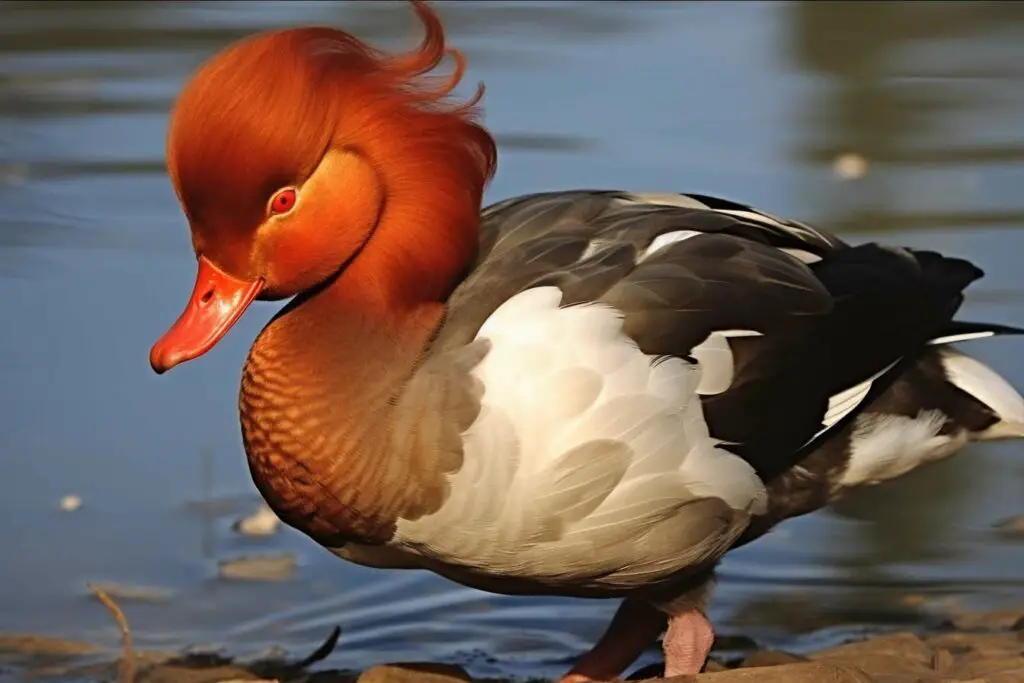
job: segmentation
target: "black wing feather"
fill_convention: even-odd
[[[740,204],[702,195],[678,196],[678,201],[645,201],[623,192],[583,190],[529,195],[510,199],[483,210],[479,256],[465,279],[448,300],[448,316],[435,345],[468,344],[488,316],[504,301],[526,288],[546,284],[560,287],[564,305],[601,300],[624,313],[624,330],[646,354],[685,357],[714,330],[753,329],[762,335],[729,339],[735,358],[733,383],[724,393],[703,397],[710,431],[755,467],[766,480],[780,474],[847,424],[860,408],[829,427],[823,421],[831,397],[880,373],[860,407],[885,390],[924,344],[955,327],[951,319],[962,301],[962,290],[982,273],[970,263],[932,253],[865,245],[853,247],[807,225],[770,216]],[[659,235],[684,229],[704,234],[671,244],[645,257],[644,252]],[[798,249],[821,259],[809,265],[781,250]]]

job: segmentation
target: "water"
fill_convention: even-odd
[[[331,663],[353,667],[384,660],[432,659],[466,663],[476,675],[554,675],[599,633],[615,605],[600,602],[496,597],[458,588],[426,574],[375,572],[347,565],[290,530],[260,541],[231,533],[230,521],[257,505],[239,443],[235,403],[239,369],[245,350],[274,307],[256,307],[209,356],[158,379],[147,366],[148,347],[179,312],[195,277],[187,230],[163,171],[163,140],[170,102],[191,68],[229,41],[258,29],[315,22],[336,24],[390,48],[418,40],[411,12],[399,3],[287,2],[272,3],[3,2],[0,10],[0,311],[0,508],[4,551],[0,567],[0,628],[116,643],[116,630],[83,585],[90,580],[155,586],[174,591],[166,602],[124,604],[142,647],[224,644],[233,652],[254,652],[273,644],[303,653],[339,624],[346,630]],[[440,6],[454,44],[466,50],[472,66],[466,83],[487,82],[487,122],[500,138],[502,159],[489,199],[542,189],[593,187],[709,192],[831,227],[854,240],[872,238],[960,253],[982,264],[989,276],[973,289],[964,317],[1024,323],[1018,260],[1024,246],[1024,135],[1024,5],[1016,3],[651,3],[461,2]],[[796,520],[727,558],[712,613],[721,631],[800,650],[865,629],[924,624],[935,611],[1024,600],[1024,545],[993,534],[991,522],[1020,512],[1024,462],[1021,445],[973,447],[956,459],[852,499],[837,509]],[[300,563],[291,581],[254,584],[217,580],[216,560],[254,551],[294,551]],[[1004,339],[971,344],[970,350],[1024,386],[1020,341]],[[834,167],[844,153],[863,156],[868,168],[860,180],[843,180]],[[232,496],[238,503],[219,515],[190,502]],[[76,513],[59,512],[58,500],[73,492],[84,504]]]

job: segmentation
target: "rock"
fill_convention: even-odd
[[[1024,657],[1020,656],[996,657],[967,661],[950,670],[947,675],[959,678],[963,680],[969,680],[973,678],[987,678],[994,674],[1011,674],[1015,673],[1020,677],[1016,680],[1024,681]]]
[[[853,666],[868,674],[904,676],[931,674],[935,671],[932,667],[934,655],[933,649],[916,635],[909,633],[898,633],[871,638],[864,641],[846,644],[812,655],[811,660],[846,666]]]
[[[60,509],[65,512],[73,512],[78,510],[82,504],[82,500],[78,495],[70,494],[61,498],[59,505]]]
[[[858,180],[864,177],[868,170],[868,162],[866,158],[858,153],[848,152],[838,155],[833,161],[833,171],[836,176],[843,180]]]
[[[761,650],[753,653],[744,659],[741,665],[742,668],[776,666],[811,661],[804,657],[782,651],[770,650]]]
[[[1024,648],[1024,643],[1021,639],[1020,634],[1015,632],[1006,633],[951,633],[932,636],[927,639],[927,644],[933,648],[946,648],[958,659],[965,657],[973,658],[1012,655],[1020,654]]]
[[[220,577],[225,579],[240,580],[275,581],[283,581],[292,577],[297,564],[297,559],[295,555],[290,553],[279,553],[236,557],[219,561],[218,568]]]
[[[947,671],[953,666],[955,661],[954,654],[947,648],[939,648],[933,653],[932,668],[939,672],[943,672]]]
[[[0,652],[40,655],[72,656],[92,653],[96,651],[96,647],[88,643],[38,635],[28,635],[0,634]]]
[[[170,600],[173,596],[173,592],[168,589],[157,587],[132,585],[110,582],[106,583],[100,582],[89,582],[91,586],[99,589],[115,600],[124,601],[159,602]]]
[[[146,670],[144,675],[137,677],[137,683],[222,683],[226,681],[245,681],[249,683],[256,681],[264,680],[243,668],[232,665],[225,665],[208,668],[194,668],[185,666],[165,665]]]
[[[1024,669],[1021,670],[991,674],[982,679],[976,679],[965,683],[1020,683],[1024,678]]]
[[[236,520],[232,525],[232,530],[242,535],[252,537],[263,537],[270,536],[276,533],[281,525],[281,521],[271,509],[264,502],[253,514]]]
[[[434,663],[400,663],[374,666],[363,672],[357,679],[357,683],[470,683],[471,679],[464,669],[458,666]]]
[[[981,631],[1020,630],[1024,629],[1024,608],[1015,608],[976,613],[965,613],[952,615],[945,625],[950,626],[955,629],[965,631]]]
[[[1011,536],[1024,536],[1024,514],[1001,519],[992,525],[998,532]]]
[[[894,633],[836,647],[811,655],[812,660],[835,665],[854,668],[864,675],[878,678],[882,676],[895,682],[905,679],[909,681],[926,680],[930,677],[934,677],[935,671],[932,667],[935,654],[931,647],[920,638],[910,633]]]
[[[696,677],[678,677],[664,680],[679,683],[837,683],[877,683],[874,679],[853,667],[821,662],[803,662],[799,663],[762,667],[733,669],[727,671],[701,674]],[[916,683],[908,680],[907,683]]]
[[[654,679],[662,679],[664,676],[664,662],[657,662],[642,667],[634,671],[627,676],[625,680],[636,681]],[[708,673],[729,670],[728,666],[712,658],[708,658],[703,672]]]
[[[664,664],[660,662],[650,664],[646,665],[630,673],[626,676],[626,680],[631,681],[639,681],[657,678],[662,678],[664,675]]]
[[[866,640],[849,643],[825,650],[810,656],[811,660],[832,660],[858,657],[866,653],[892,655],[902,657],[908,660],[922,665],[929,666],[932,658],[932,648],[916,635],[908,632],[902,632],[873,637]]]
[[[756,650],[758,647],[758,643],[748,636],[737,634],[724,634],[718,635],[716,634],[714,642],[714,649],[717,651],[742,650]]]

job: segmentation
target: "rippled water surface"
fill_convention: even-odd
[[[256,30],[293,24],[331,23],[385,46],[407,46],[418,38],[410,10],[399,3],[283,2],[0,2],[0,401],[0,629],[116,642],[117,633],[83,586],[87,580],[156,587],[171,593],[162,601],[124,603],[142,647],[224,644],[233,652],[255,652],[273,644],[304,652],[338,623],[346,630],[331,663],[352,667],[383,660],[433,659],[467,663],[475,674],[553,675],[598,634],[615,605],[600,602],[497,597],[465,590],[425,574],[376,572],[345,564],[290,530],[262,540],[233,534],[230,522],[258,504],[240,448],[235,405],[239,368],[248,345],[274,307],[258,307],[206,358],[158,379],[147,366],[148,347],[178,313],[195,275],[186,227],[163,171],[163,141],[169,105],[190,69],[227,42]],[[981,263],[989,276],[972,289],[964,317],[1023,323],[1020,261],[1024,241],[1024,3],[663,3],[457,2],[440,5],[453,41],[470,56],[469,82],[486,81],[487,121],[501,143],[502,162],[489,199],[540,189],[584,187],[698,191],[722,195],[838,230],[852,239],[876,238],[963,254]],[[1024,599],[1024,545],[993,533],[992,522],[1024,511],[1024,446],[1004,444],[970,448],[958,458],[849,500],[841,508],[796,520],[727,558],[712,613],[722,633],[748,635],[764,643],[804,648],[866,628],[925,623],[936,612]],[[242,582],[217,579],[217,560],[263,552],[293,552],[299,562],[289,581]],[[1024,386],[1021,341],[1004,339],[973,344],[970,350]],[[61,513],[58,501],[68,493],[82,497],[79,511]]]

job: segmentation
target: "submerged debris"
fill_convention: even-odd
[[[131,633],[126,617],[114,600],[104,591],[91,584],[89,587],[100,601],[110,612],[118,626],[123,640],[123,655],[119,669],[118,677],[119,683],[134,683],[135,677],[135,661]]]
[[[58,657],[82,655],[95,653],[97,648],[89,643],[42,635],[24,634],[0,634],[0,653],[14,653],[24,655],[35,655],[51,657]]]
[[[297,565],[297,556],[292,553],[272,553],[266,554],[241,556],[223,560],[218,563],[218,573],[221,578],[235,580],[276,581],[283,581],[291,578]]]
[[[124,601],[155,602],[163,602],[169,600],[173,597],[173,592],[168,589],[156,587],[133,585],[110,582],[91,582],[89,585],[94,594],[97,589],[101,590],[112,598]]]
[[[71,494],[63,497],[60,501],[59,506],[62,511],[67,512],[73,512],[78,510],[82,504],[82,499],[77,495]]]
[[[999,532],[1006,535],[1024,538],[1024,515],[1018,515],[1002,519],[994,523],[993,527]]]
[[[864,177],[868,170],[868,163],[865,157],[859,154],[850,152],[838,155],[833,161],[833,171],[836,176],[843,180],[858,180]]]
[[[255,513],[239,519],[232,524],[232,530],[245,536],[256,537],[270,536],[277,532],[281,524],[281,520],[276,515],[265,503],[261,503],[260,507]]]

